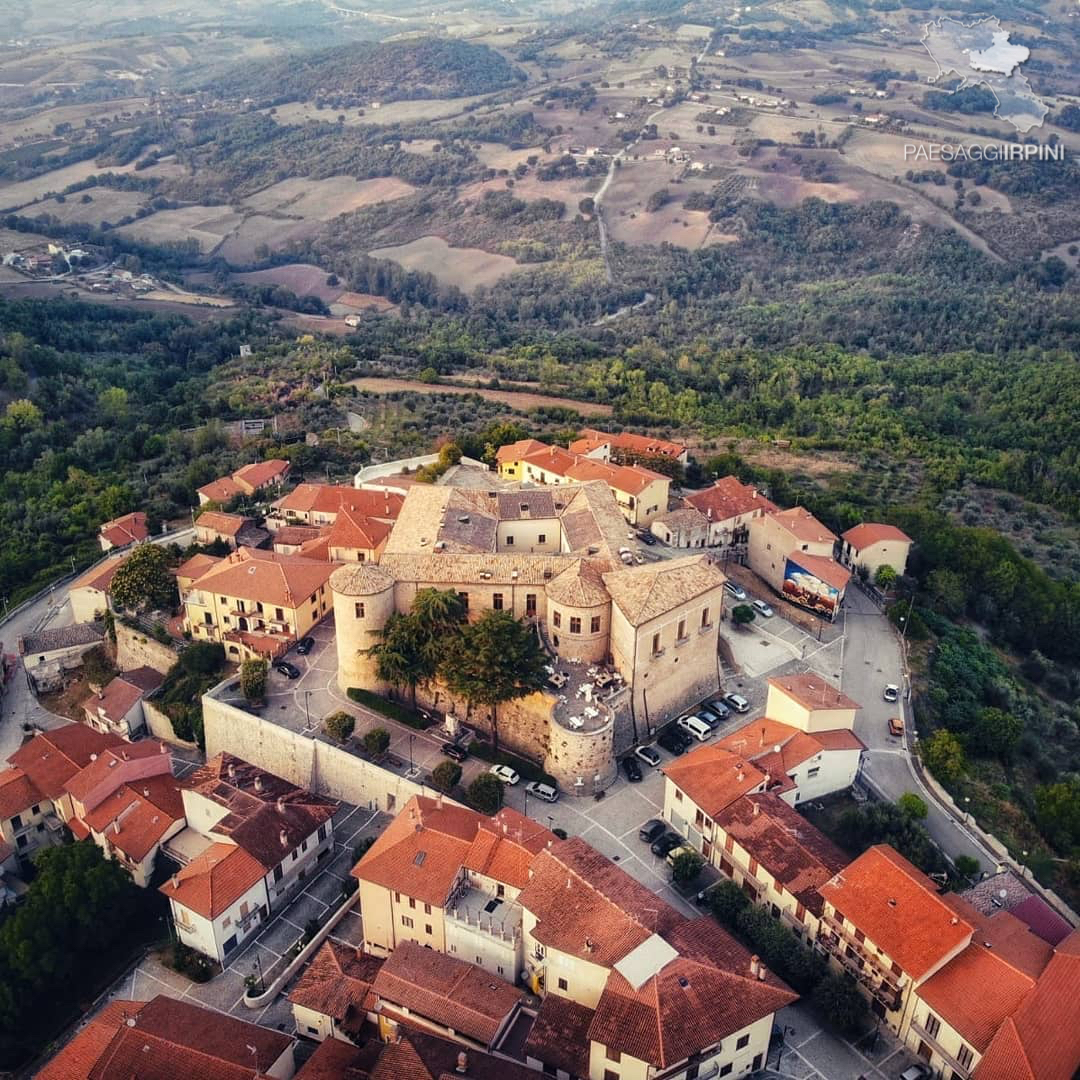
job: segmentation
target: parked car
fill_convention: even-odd
[[[658,856],[664,857],[673,849],[684,843],[684,837],[675,832],[667,832],[662,835],[649,846],[652,853]]]
[[[690,744],[689,740],[676,727],[669,727],[662,732],[657,739],[657,744],[675,756],[682,754]]]
[[[643,776],[641,768],[635,756],[627,756],[622,759],[621,764],[622,769],[627,779],[631,783],[636,783],[641,781]]]
[[[299,668],[289,662],[282,660],[277,660],[273,666],[276,671],[284,675],[291,680],[299,678],[302,674]]]
[[[681,855],[685,853],[695,853],[695,849],[689,843],[683,842],[678,846],[670,850],[666,856],[666,860],[670,866],[674,866],[676,859]]]
[[[733,710],[738,713],[743,714],[749,711],[750,707],[749,701],[741,695],[736,693],[729,693],[724,696],[723,701]]]
[[[454,742],[445,742],[440,747],[441,753],[454,760],[460,762],[465,761],[469,755],[468,750],[464,747]]]
[[[532,781],[526,784],[525,790],[531,795],[546,802],[553,803],[557,801],[559,797],[559,792],[555,787],[538,781]]]
[[[885,686],[883,693],[883,698],[886,702],[893,703],[897,702],[899,698],[899,687],[895,684],[890,683]]]
[[[754,600],[751,605],[757,613],[766,618],[770,618],[774,616],[774,611],[769,604],[762,600]]]
[[[310,653],[314,647],[316,643],[314,638],[310,636],[305,636],[299,640],[296,646],[296,652],[300,655],[306,655]]]
[[[699,741],[706,741],[712,735],[712,727],[704,720],[696,715],[689,715],[678,718],[677,724],[680,729]]]
[[[490,766],[488,771],[503,782],[511,786],[518,784],[520,780],[520,774],[507,765],[495,764]]]
[[[725,591],[739,601],[744,601],[748,598],[745,590],[735,582],[729,580],[725,582],[724,587]]]
[[[904,733],[904,723],[902,718],[897,716],[889,717],[888,724],[888,729],[890,734],[898,737],[902,737]]]
[[[725,708],[725,714],[727,715],[722,717],[716,709],[710,704],[700,704],[695,709],[695,714],[707,723],[714,730],[730,715],[730,711]]]
[[[639,540],[648,546],[656,545],[657,539],[651,532],[646,531],[639,534]]]
[[[662,759],[658,752],[651,746],[637,746],[634,751],[635,755],[650,766],[655,767],[661,764]]]
[[[900,1080],[929,1080],[933,1075],[932,1071],[926,1066],[920,1063],[911,1066],[901,1074]]]
[[[707,714],[711,714],[716,717],[718,722],[725,722],[731,718],[731,709],[721,700],[712,700],[696,708],[697,713],[707,719]]]
[[[659,819],[651,819],[642,826],[639,830],[639,839],[646,842],[651,843],[657,839],[667,831],[667,826],[665,822]]]

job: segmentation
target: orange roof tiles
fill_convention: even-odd
[[[268,605],[295,609],[302,605],[326,583],[336,564],[263,550],[242,548],[215,563],[194,582],[197,587],[222,596],[262,602]]]
[[[186,560],[176,568],[175,574],[178,579],[183,579],[193,582],[222,561],[222,557],[214,556],[203,553],[199,553]]]
[[[663,934],[683,920],[683,916],[654,893],[576,836],[541,851],[533,861],[529,881],[518,897],[520,904],[537,918],[531,935],[540,943],[600,966],[611,967],[655,933]]]
[[[717,480],[713,486],[703,491],[686,496],[685,501],[715,522],[725,521],[745,514],[762,513],[772,513],[778,509],[776,505],[766,498],[753,485],[744,485],[734,476],[730,475]]]
[[[803,673],[769,678],[767,684],[778,689],[807,709],[824,709],[831,710],[860,708],[859,704],[831,685],[823,677],[810,673]]]
[[[870,523],[862,523],[842,533],[842,539],[858,552],[877,543],[888,542],[912,543],[911,539],[897,527],[888,524]]]
[[[491,819],[481,818],[473,841],[462,863],[467,869],[520,889],[528,883],[529,868],[535,856],[556,838],[553,833],[510,807],[504,807]]]
[[[383,959],[364,953],[361,949],[328,939],[319,949],[287,997],[291,1003],[332,1018],[340,1024],[348,1024],[351,1030],[360,1026],[366,1014],[368,997],[371,992],[372,984],[383,963]]]
[[[521,460],[527,464],[537,468],[541,468],[560,476],[568,476],[568,471],[578,460],[577,456],[560,447],[554,446],[544,446],[543,449],[537,450],[524,456]]]
[[[251,463],[241,467],[232,474],[232,479],[238,484],[252,491],[257,490],[269,484],[279,482],[288,473],[290,466],[289,462],[281,459],[271,459],[263,461]]]
[[[88,717],[96,721],[102,717],[110,723],[119,724],[125,716],[146,695],[144,690],[122,676],[116,676],[102,688],[100,693],[92,694],[81,702],[81,706]]]
[[[62,795],[66,783],[80,770],[90,763],[92,754],[99,754],[110,748],[126,745],[118,735],[100,733],[83,724],[73,723],[45,732],[40,732],[9,757],[9,763],[23,770],[46,797],[54,799]]]
[[[687,452],[687,448],[671,441],[656,437],[627,432],[611,434],[594,429],[585,429],[582,433],[583,438],[611,444],[612,448],[646,456],[653,456],[677,459]]]
[[[318,512],[335,515],[343,504],[350,506],[358,513],[364,516],[395,519],[400,512],[404,497],[394,492],[359,489],[345,485],[303,483],[274,503],[276,509],[301,513]]]
[[[63,787],[73,798],[81,802],[96,789],[109,780],[110,776],[122,775],[124,762],[145,760],[151,758],[160,760],[160,772],[171,772],[171,759],[166,744],[154,738],[150,738],[131,743],[123,742],[118,746],[104,749],[75,774],[65,781]]]
[[[102,524],[99,529],[99,534],[115,547],[122,547],[145,540],[150,536],[147,521],[147,515],[142,512],[132,512]]]
[[[211,845],[160,887],[160,891],[168,898],[206,918],[213,919],[222,914],[264,877],[267,871],[257,860],[237,845],[219,842]]]
[[[210,530],[222,536],[235,537],[249,520],[241,515],[212,511],[205,511],[196,518],[196,528]]]
[[[95,1016],[49,1061],[35,1073],[35,1080],[86,1080],[126,1020],[137,1016],[146,1003],[117,999],[106,1003],[99,1013]]]
[[[327,535],[328,547],[333,548],[375,550],[386,540],[392,528],[387,522],[366,515],[348,503],[343,502]]]
[[[866,851],[820,889],[821,896],[916,981],[930,973],[949,955],[970,940],[974,926],[957,914],[938,894],[934,883],[888,845],[876,845]]]
[[[708,815],[714,817],[744,794],[764,788],[766,774],[743,755],[718,744],[701,745],[684,756],[668,762],[662,769],[666,777]]]
[[[225,503],[239,495],[244,494],[244,490],[230,477],[221,477],[197,489],[198,493],[213,502]]]
[[[851,572],[831,558],[801,551],[793,551],[788,553],[788,558],[797,563],[805,570],[838,591],[844,591],[851,577]]]
[[[43,801],[45,797],[26,774],[19,768],[11,768],[0,772],[0,822],[5,821]]]
[[[135,862],[140,862],[155,848],[170,829],[185,817],[178,781],[169,774],[123,785],[86,815],[85,824],[95,832],[105,836],[110,845],[117,848]]]
[[[773,520],[781,525],[801,542],[835,542],[838,538],[807,510],[802,507],[795,507],[787,510],[777,511],[772,515]]]
[[[582,458],[564,472],[567,477],[584,483],[593,480],[600,480],[606,483],[612,488],[626,494],[636,495],[658,480],[666,481],[666,477],[649,469],[635,465],[612,465],[586,458]]]
[[[382,1003],[404,1007],[419,1016],[446,1026],[489,1047],[521,1002],[524,995],[509,983],[475,965],[424,947],[412,941],[401,941],[385,961],[373,980],[373,992]]]
[[[100,564],[90,569],[70,584],[69,589],[91,588],[106,593],[117,570],[127,559],[129,555],[113,555]]]
[[[547,444],[531,438],[527,438],[516,442],[500,446],[496,452],[496,463],[502,463],[516,461],[533,452],[547,448]]]
[[[809,733],[767,717],[761,717],[719,740],[712,745],[743,756],[763,772],[769,772],[775,781],[780,772],[788,772],[823,751],[861,750],[867,748],[852,730],[840,729]]]
[[[543,999],[523,1049],[525,1055],[542,1062],[546,1067],[560,1069],[572,1076],[588,1076],[590,1046],[588,1032],[594,1016],[594,1010],[555,993],[549,993]]]

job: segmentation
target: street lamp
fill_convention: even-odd
[[[410,733],[409,738],[409,770],[411,774],[414,770],[413,747],[416,734]]]
[[[310,722],[309,699],[313,691],[309,690],[305,690],[304,693],[305,717],[305,729],[309,731],[311,727]]]
[[[261,964],[261,958],[257,951],[254,954],[255,963],[253,966],[253,974],[257,972],[260,986],[260,992],[265,992],[265,986],[263,970]]]

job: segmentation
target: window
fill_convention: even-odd
[[[311,618],[312,622],[318,621],[318,608],[313,608],[311,612]]]
[[[514,546],[514,537],[511,535],[507,535],[505,541],[507,546]]]
[[[619,1074],[614,1071],[609,1069],[605,1069],[603,1075],[603,1080],[619,1080]]]
[[[561,616],[561,612],[556,609],[553,613],[553,624],[556,628],[560,628],[562,621]]]
[[[275,610],[275,619],[278,621],[284,621],[284,612],[282,608],[278,607]]]
[[[226,915],[222,921],[222,929],[228,928],[231,924],[231,918]]]
[[[581,634],[581,618],[572,616],[570,619],[570,634]]]
[[[661,637],[660,633],[654,633],[652,641],[652,652],[654,656],[659,654],[661,651]]]
[[[431,905],[428,903],[424,903],[424,911],[425,915],[430,915],[432,911]]]
[[[320,843],[326,839],[327,833],[327,829],[325,824],[318,829],[317,836]]]
[[[962,1045],[957,1055],[957,1062],[965,1069],[969,1069],[973,1060],[973,1051],[967,1045]]]
[[[679,641],[683,641],[687,638],[686,627],[686,619],[681,619],[678,624],[677,637]]]
[[[16,843],[18,848],[24,848],[28,843],[28,837],[24,834],[20,835],[16,838]]]
[[[496,892],[497,896],[501,898],[505,896],[505,886],[501,883],[497,883],[496,888]]]
[[[416,902],[415,898],[409,897],[408,900],[408,904],[409,908],[415,910],[416,906]]]
[[[733,839],[732,835],[728,834],[725,838],[724,848],[726,852],[731,853],[733,850]]]
[[[402,925],[407,928],[412,929],[414,926],[414,922],[412,918],[408,916],[402,915],[401,918]]]
[[[538,544],[546,544],[546,534],[542,533],[538,535]]]
[[[605,1047],[605,1056],[606,1060],[616,1063],[621,1062],[621,1052],[617,1050],[612,1050]]]
[[[355,602],[354,607],[354,614],[355,618],[360,619],[365,618],[365,606],[364,602]]]
[[[209,612],[204,612],[204,625],[213,625],[213,615]]]
[[[425,934],[430,936],[433,933],[432,924],[425,924]]]
[[[733,1063],[728,1063],[721,1068],[717,1076],[724,1076],[728,1075],[732,1072],[733,1068]]]
[[[750,1034],[745,1034],[737,1040],[736,1047],[737,1050],[745,1048],[749,1044],[750,1038]]]
[[[282,866],[278,865],[274,870],[273,875],[273,879],[275,883],[279,882],[282,880],[284,872]]]
[[[306,852],[308,848],[308,840],[306,839],[302,842],[301,849],[304,852]]]
[[[925,1025],[925,1029],[928,1035],[934,1038],[938,1036],[941,1026],[940,1019],[931,1012],[928,1012]]]
[[[38,815],[40,812],[40,804],[35,804],[31,809],[32,815]]]
[[[536,602],[537,600],[536,594],[530,593],[526,595],[526,606],[525,610],[526,616],[535,617],[537,606]]]
[[[565,991],[568,989],[568,983],[566,979],[562,977],[558,977],[558,989]]]
[[[597,615],[591,617],[591,634],[598,634],[601,630],[601,616]]]
[[[502,593],[493,593],[492,604],[493,610],[499,611],[503,610],[503,606],[504,598]]]
[[[820,770],[820,766],[814,766],[816,767],[809,768],[807,772],[807,779],[815,777],[819,774]]]
[[[22,820],[20,814],[17,814],[12,817],[12,824],[14,829],[18,829],[22,827]]]
[[[865,941],[865,934],[860,930],[856,929],[854,936],[857,942],[862,943]]]
[[[799,901],[796,908],[796,918],[800,923],[804,922],[806,910],[803,904]]]
[[[755,858],[751,857],[749,867],[749,872],[751,876],[756,876],[757,871],[759,866],[758,862]]]
[[[683,795],[680,789],[675,789],[675,800],[679,802],[683,801]]]

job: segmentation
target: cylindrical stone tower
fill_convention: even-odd
[[[373,563],[347,564],[334,571],[330,578],[334,606],[339,688],[346,693],[350,687],[382,692],[389,689],[375,677],[375,660],[365,653],[379,640],[378,635],[394,610],[395,580],[390,574]]]
[[[549,745],[544,764],[545,771],[557,779],[560,788],[565,794],[583,796],[593,795],[606,788],[616,779],[617,769],[613,749],[614,722],[610,710],[603,708],[599,716],[589,721],[579,729],[574,729],[558,717],[562,707],[557,709],[550,722]]]

